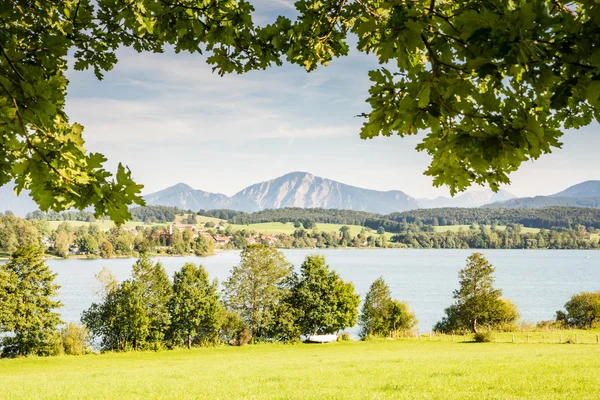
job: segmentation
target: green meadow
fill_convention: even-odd
[[[243,229],[255,231],[264,234],[285,234],[290,235],[300,228],[295,228],[293,223],[269,222],[271,223],[262,223],[243,225],[230,224],[233,230],[241,230]],[[354,237],[359,234],[364,227],[355,225],[332,224],[326,223],[315,223],[316,226],[319,232],[339,232],[342,226],[348,226],[350,229],[349,234]],[[388,239],[394,234],[386,233]],[[370,234],[376,234],[376,232],[371,229]],[[312,232],[312,229],[308,230]]]
[[[383,340],[360,342],[347,342],[319,345],[282,345],[270,344],[235,347],[200,348],[169,351],[0,360],[0,398],[5,399],[134,399],[453,399],[596,399],[600,385],[600,344],[479,343],[452,341],[447,338],[422,339]]]

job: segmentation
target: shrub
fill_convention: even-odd
[[[85,353],[89,345],[89,332],[87,328],[74,323],[69,323],[66,327],[61,330],[63,352],[68,355],[80,355]]]
[[[493,339],[493,335],[491,331],[485,330],[487,331],[480,331],[474,334],[474,338],[475,342],[481,343],[482,342],[491,342]]]
[[[337,341],[339,342],[350,341],[352,340],[351,337],[350,333],[346,332],[343,332],[337,336]]]
[[[239,313],[228,311],[225,316],[223,324],[221,328],[221,336],[223,341],[231,345],[238,346],[242,346],[248,344],[252,338],[250,330],[243,320]]]
[[[574,295],[565,305],[566,313],[561,311],[557,311],[557,321],[565,321],[570,326],[586,329],[600,326],[600,291],[595,292],[584,292]]]

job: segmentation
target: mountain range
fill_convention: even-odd
[[[207,209],[229,209],[250,212],[274,208],[292,207],[350,209],[385,214],[423,208],[460,207],[477,207],[538,208],[548,206],[572,206],[600,208],[600,181],[588,181],[572,186],[561,192],[548,196],[539,196],[527,198],[518,198],[504,190],[494,193],[490,190],[470,191],[453,198],[439,197],[433,199],[415,198],[399,190],[382,191],[360,188],[320,177],[304,172],[292,172],[277,178],[248,186],[232,196],[194,189],[188,185],[180,183],[157,192],[144,195],[147,205],[162,205],[194,210]],[[0,187],[0,211],[10,210],[21,216],[38,208],[26,192],[17,198],[12,191],[11,184]]]

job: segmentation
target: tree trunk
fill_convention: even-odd
[[[192,348],[191,347],[191,336],[190,334],[186,335],[188,336],[187,345],[188,349]]]
[[[476,317],[473,321],[473,326],[472,328],[474,333],[477,333],[477,320]]]

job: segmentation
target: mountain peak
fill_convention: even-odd
[[[180,183],[182,182],[176,184],[171,187],[167,188],[168,189],[184,191],[193,191],[194,189],[190,186],[184,183]]]
[[[558,193],[552,195],[551,197],[562,197],[577,198],[596,197],[600,197],[600,180],[589,180],[572,186]]]

